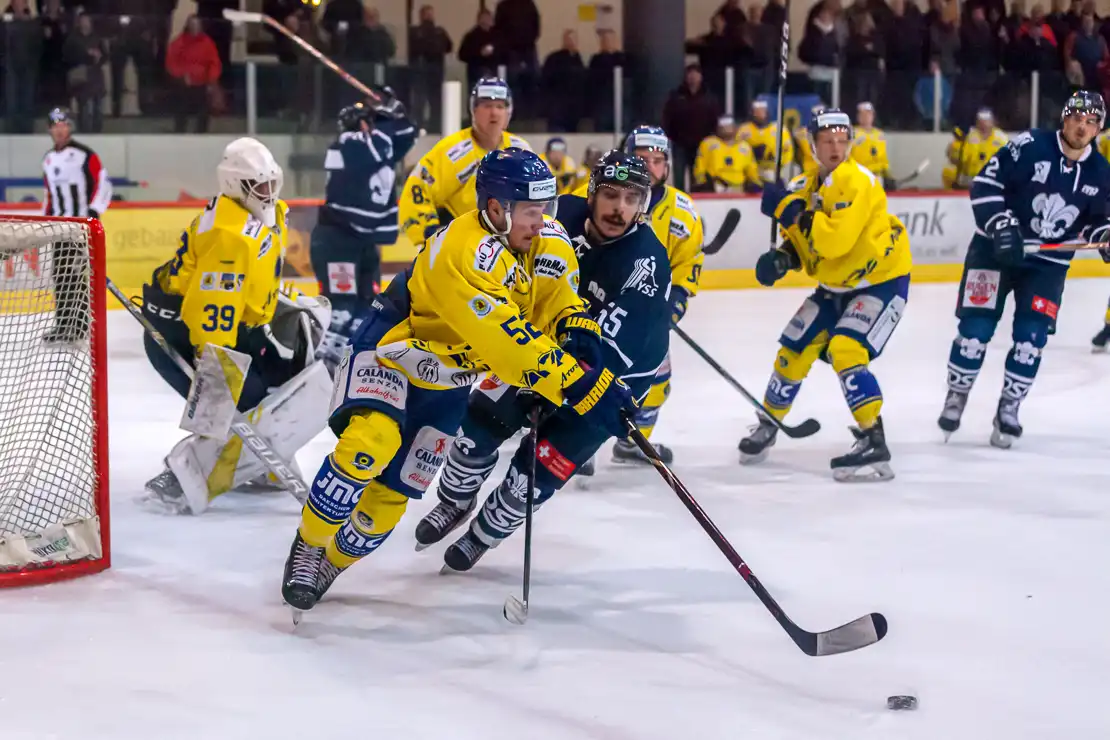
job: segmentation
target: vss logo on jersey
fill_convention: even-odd
[[[1056,239],[1064,235],[1079,216],[1078,208],[1069,204],[1057,193],[1039,193],[1033,198],[1032,209],[1037,214],[1030,222],[1031,229],[1043,239]]]
[[[622,292],[629,289],[635,290],[647,296],[652,297],[656,295],[658,288],[655,278],[656,263],[654,257],[646,257],[635,260],[634,269],[622,288]]]

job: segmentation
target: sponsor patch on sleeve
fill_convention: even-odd
[[[473,313],[479,318],[483,318],[491,313],[494,307],[494,303],[491,298],[483,294],[479,294],[471,299],[468,304]]]
[[[488,238],[480,243],[475,251],[474,266],[475,270],[483,272],[491,272],[502,249],[501,245],[491,238]]]
[[[534,261],[534,274],[538,277],[544,277],[556,279],[562,277],[565,273],[568,266],[566,260],[554,255],[541,255]]]

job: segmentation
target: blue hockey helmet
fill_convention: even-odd
[[[513,103],[512,92],[506,81],[497,77],[485,77],[478,80],[472,89],[469,100],[469,109],[472,119],[478,102],[483,100],[504,101],[508,108],[509,115],[511,116]]]
[[[493,227],[486,214],[489,199],[497,200],[506,211],[508,222],[503,231],[493,230],[500,235],[507,234],[511,226],[512,205],[519,203],[542,203],[544,214],[554,218],[556,213],[557,186],[555,178],[547,164],[532,151],[517,147],[510,147],[505,149],[492,151],[485,155],[479,165],[475,179],[478,209],[487,217],[487,226]]]
[[[1105,126],[1106,116],[1106,107],[1104,99],[1100,93],[1086,90],[1079,90],[1072,93],[1062,110],[1061,121],[1072,115],[1097,115],[1100,129]]]
[[[808,132],[811,142],[816,142],[817,133],[822,130],[835,130],[840,129],[846,132],[850,142],[854,137],[853,129],[849,115],[838,108],[825,108],[811,117],[808,127]]]
[[[664,129],[658,126],[644,125],[638,125],[629,132],[624,141],[622,147],[625,152],[634,153],[640,149],[646,149],[652,151],[658,151],[667,154],[669,159],[671,152],[671,142]]]

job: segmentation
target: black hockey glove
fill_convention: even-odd
[[[601,367],[587,371],[582,377],[564,389],[564,398],[583,419],[592,425],[619,439],[627,437],[628,432],[624,420],[625,416],[633,418],[639,408],[627,385],[606,368]]]
[[[600,334],[600,329],[596,321],[586,314],[575,314],[560,321],[556,330],[556,337],[562,349],[573,357],[581,364],[589,368],[599,368],[604,364]]]
[[[755,270],[756,279],[764,286],[771,287],[791,270],[801,268],[801,262],[792,245],[787,243],[776,249],[765,252],[758,258]]]
[[[987,224],[987,233],[992,238],[994,254],[999,262],[1010,265],[1018,265],[1025,259],[1023,238],[1018,220],[1007,211],[996,215]]]

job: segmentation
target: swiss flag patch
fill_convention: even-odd
[[[1032,309],[1036,312],[1041,313],[1054,320],[1057,319],[1058,309],[1059,307],[1057,303],[1048,300],[1039,296],[1034,296],[1032,303]]]
[[[576,468],[575,464],[562,455],[548,440],[541,440],[537,447],[537,456],[542,465],[553,475],[562,481],[567,481],[574,472]]]

